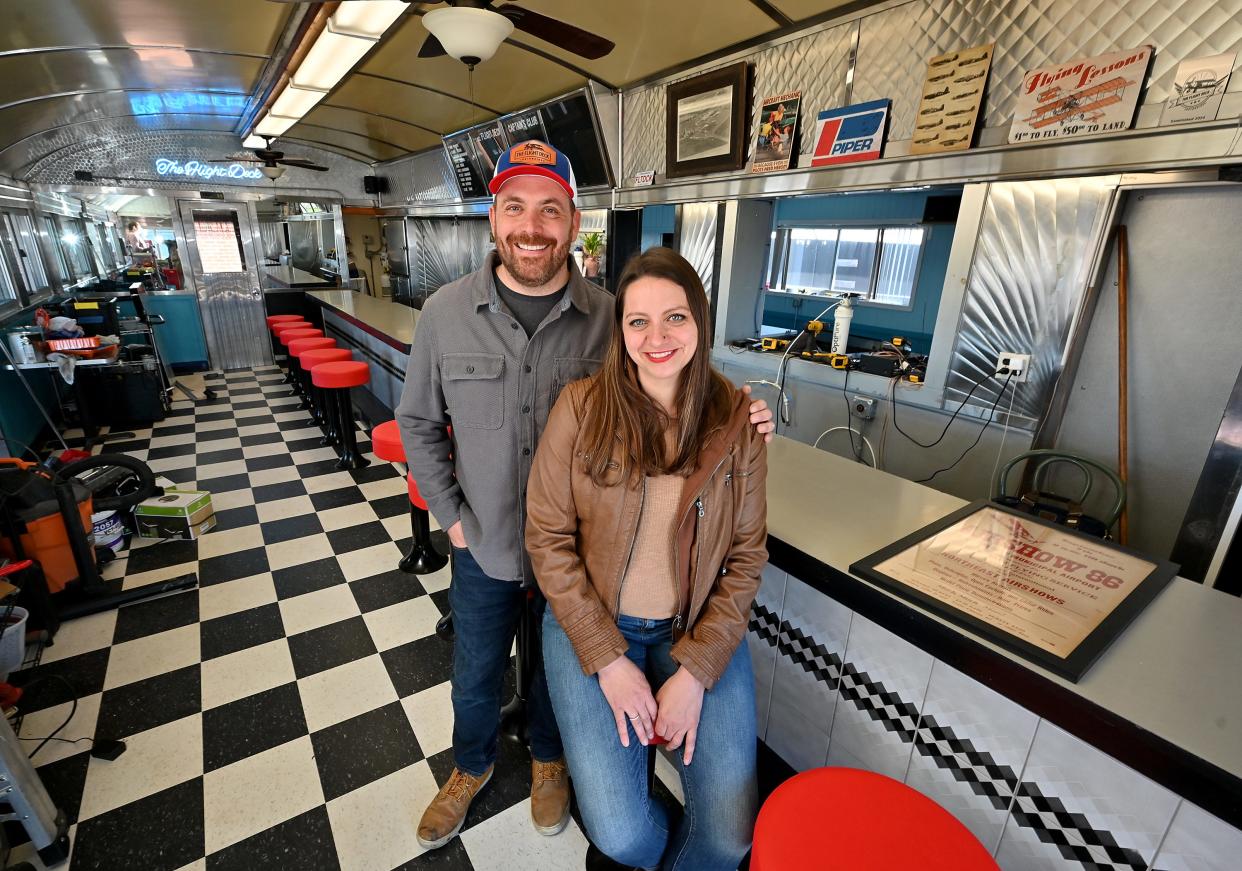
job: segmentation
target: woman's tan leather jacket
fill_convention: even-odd
[[[628,646],[616,625],[622,584],[637,533],[644,495],[643,481],[597,487],[587,473],[582,438],[583,403],[589,379],[568,385],[553,409],[541,438],[528,483],[526,541],[537,580],[558,621],[570,639],[586,674],[593,674],[625,652]],[[711,690],[743,638],[766,558],[766,445],[749,421],[747,396],[739,390],[731,420],[725,428],[712,434],[702,450],[700,468],[686,480],[677,513],[676,558],[680,585],[671,656]]]

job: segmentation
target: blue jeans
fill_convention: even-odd
[[[749,848],[757,811],[755,701],[752,668],[747,645],[741,644],[715,687],[704,696],[692,765],[682,765],[682,748],[670,753],[680,773],[685,799],[685,814],[677,831],[671,834],[668,810],[649,794],[646,772],[647,748],[639,743],[631,725],[628,749],[620,744],[613,715],[595,675],[585,676],[568,637],[548,609],[543,626],[544,661],[549,690],[564,739],[566,755],[580,811],[593,844],[622,865],[683,871],[703,869],[735,869]],[[656,621],[622,616],[617,625],[630,645],[626,655],[646,673],[654,694],[679,667],[671,657],[671,620]]]
[[[492,579],[482,569],[467,549],[453,549],[453,574],[449,593],[454,629],[452,700],[454,718],[453,741],[454,760],[458,769],[473,776],[481,776],[494,763],[496,756],[504,676],[527,592],[519,583]],[[527,703],[527,725],[532,756],[539,761],[553,761],[562,758],[563,749],[548,694],[540,656],[539,629],[545,602],[536,590],[533,679]]]

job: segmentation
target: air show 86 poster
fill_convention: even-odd
[[[1022,143],[1127,130],[1132,126],[1137,105],[1154,49],[1149,44],[1137,48],[1036,69],[1025,75],[1016,104],[1008,142]]]

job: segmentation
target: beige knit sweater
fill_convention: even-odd
[[[682,477],[674,475],[647,476],[642,512],[628,568],[622,583],[620,602],[620,614],[649,619],[665,619],[673,617],[677,609],[677,583],[674,562],[675,513],[684,482]]]

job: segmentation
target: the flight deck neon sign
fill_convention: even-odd
[[[206,163],[194,160],[183,162],[167,158],[156,158],[155,165],[156,173],[161,176],[177,176],[208,180],[253,180],[263,178],[263,173],[257,168],[252,168],[240,163],[222,164]]]

